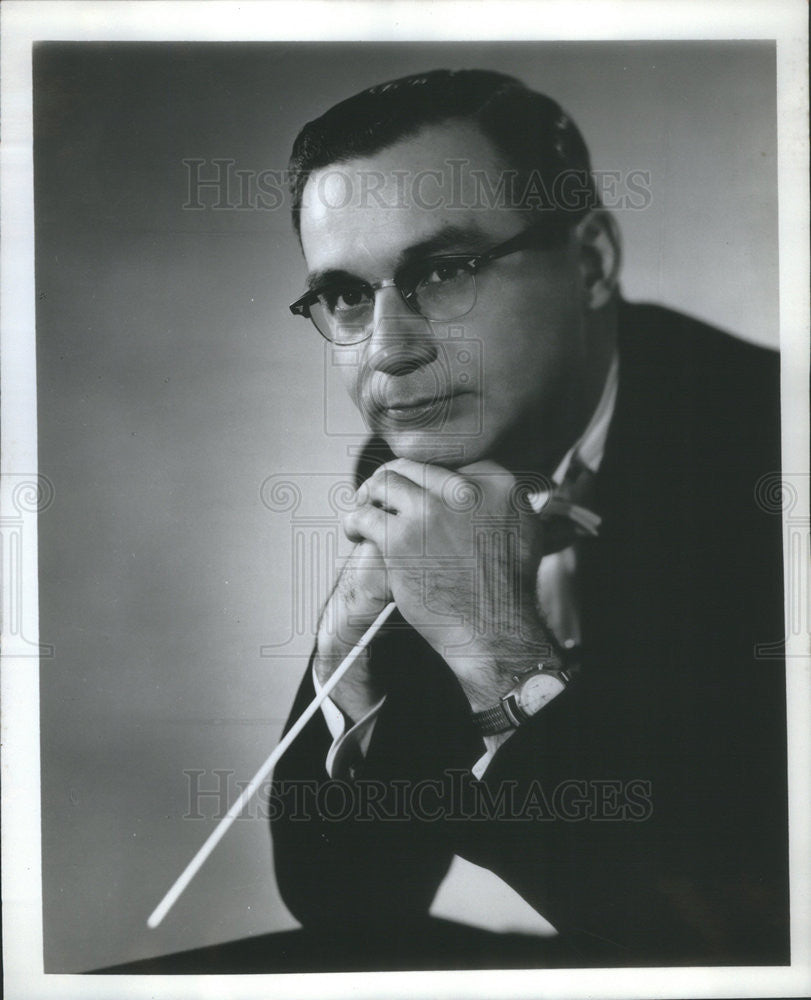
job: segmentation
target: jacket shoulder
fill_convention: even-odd
[[[668,438],[668,429],[682,442],[689,438],[690,446],[701,452],[703,445],[718,451],[736,450],[735,445],[751,448],[753,459],[779,464],[780,443],[780,363],[779,352],[741,339],[697,319],[660,306],[622,303],[619,314],[620,383],[637,421],[643,413],[659,427],[658,433]]]
[[[619,312],[619,335],[621,352],[630,360],[638,360],[650,364],[657,361],[672,372],[689,372],[691,378],[723,375],[726,382],[741,377],[753,378],[761,382],[779,372],[779,354],[777,350],[747,341],[696,318],[655,304],[621,302]]]

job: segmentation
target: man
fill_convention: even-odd
[[[757,663],[755,646],[782,634],[780,527],[753,500],[758,478],[779,468],[778,366],[771,354],[664,309],[625,304],[618,290],[620,254],[617,224],[599,205],[583,138],[556,103],[498,72],[435,71],[381,85],[343,102],[303,129],[292,152],[294,219],[308,270],[308,291],[292,306],[333,343],[371,437],[358,466],[358,492],[343,527],[355,547],[323,612],[314,653],[290,716],[293,721],[390,600],[398,611],[276,768],[273,840],[277,878],[287,905],[317,941],[344,941],[359,954],[402,945],[403,962],[430,962],[433,930],[425,915],[454,854],[494,872],[555,926],[557,937],[532,944],[521,964],[768,964],[788,961],[784,683],[775,663]],[[331,811],[329,789],[353,807]],[[296,797],[305,786],[318,791],[304,808]]]

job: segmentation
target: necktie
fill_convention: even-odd
[[[590,509],[594,491],[595,475],[576,454],[572,458],[561,483],[552,487],[550,491],[537,491],[529,496],[529,501],[535,511],[541,516],[545,526],[544,551],[547,555],[568,547],[580,538],[596,536],[602,519]]]
[[[543,547],[544,555],[538,570],[536,595],[539,609],[561,644],[570,655],[570,664],[575,664],[580,643],[579,600],[576,583],[576,566],[577,558],[575,544],[581,538],[596,536],[602,519],[589,508],[593,500],[596,475],[574,454],[561,483],[554,486],[550,492],[529,497],[534,509],[538,511],[544,523]]]

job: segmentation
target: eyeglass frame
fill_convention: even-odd
[[[406,305],[415,314],[431,322],[439,323],[450,322],[469,314],[477,303],[476,273],[485,265],[503,257],[529,248],[551,249],[560,242],[561,230],[553,226],[531,226],[505,241],[479,254],[446,254],[428,255],[424,258],[402,265],[392,277],[376,282],[370,282],[359,279],[345,282],[374,293],[384,288],[396,287]],[[409,290],[403,283],[404,274],[434,264],[440,264],[458,263],[467,267],[473,280],[473,302],[465,312],[439,320],[425,316],[412,302],[416,292],[416,285]],[[353,346],[371,339],[373,327],[363,337],[343,344],[330,338],[318,327],[309,310],[323,292],[337,284],[333,278],[310,290],[292,303],[289,307],[291,313],[310,320],[324,339],[339,346]]]

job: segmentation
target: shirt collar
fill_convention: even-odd
[[[586,428],[581,436],[566,453],[551,477],[558,486],[563,482],[575,455],[592,472],[597,473],[603,458],[608,431],[615,407],[618,385],[618,372],[619,364],[618,355],[615,351],[609,368],[601,397]]]

